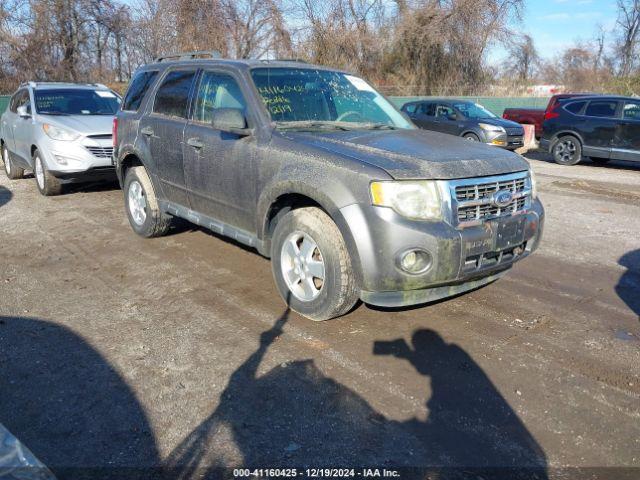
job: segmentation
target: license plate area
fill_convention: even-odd
[[[495,245],[494,250],[499,251],[522,244],[524,242],[525,220],[524,216],[517,216],[499,220],[497,224],[495,239]]]

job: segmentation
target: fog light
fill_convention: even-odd
[[[413,274],[418,274],[426,272],[430,267],[432,262],[432,258],[430,254],[423,250],[416,249],[405,252],[401,255],[399,264],[400,268],[406,272]]]
[[[55,155],[56,162],[60,165],[68,165],[68,160],[66,157],[58,156],[60,155]]]

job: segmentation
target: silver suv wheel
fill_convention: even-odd
[[[135,223],[140,226],[144,224],[147,216],[146,211],[147,204],[143,189],[140,183],[136,179],[130,183],[128,191],[128,204],[131,216]]]
[[[41,190],[45,188],[45,180],[43,167],[42,162],[38,154],[35,159],[35,175],[37,183]]]
[[[5,170],[7,176],[10,176],[11,172],[11,167],[8,150],[6,146],[4,146],[3,149],[3,159]]]
[[[304,302],[309,302],[318,297],[324,284],[325,276],[325,266],[322,254],[315,240],[307,233],[296,231],[288,236],[282,246],[280,263],[284,280],[292,294],[298,299]]]

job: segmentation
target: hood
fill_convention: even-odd
[[[353,159],[382,169],[395,179],[438,179],[445,180],[504,174],[527,170],[529,165],[521,156],[511,152],[477,142],[471,142],[454,136],[416,129],[417,130],[392,130],[321,132],[280,132],[284,137],[296,143],[300,143]]]
[[[85,136],[96,135],[101,135],[112,134],[112,128],[114,116],[110,115],[47,115],[39,114],[40,120],[45,123],[48,123],[55,126],[69,129],[80,133]]]
[[[478,123],[484,123],[497,126],[500,126],[504,128],[518,128],[522,129],[522,125],[516,122],[498,117],[482,119],[473,119]]]

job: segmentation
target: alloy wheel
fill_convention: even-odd
[[[45,187],[44,169],[42,163],[42,162],[39,156],[38,155],[35,159],[35,174],[36,180],[40,189],[44,189]]]
[[[136,179],[130,183],[128,191],[128,207],[132,218],[137,225],[141,226],[145,223],[147,215],[146,208],[147,205],[144,191],[140,183]]]
[[[556,158],[564,162],[572,162],[575,158],[577,148],[573,140],[563,140],[557,144],[555,148],[555,152]]]
[[[283,277],[290,291],[295,297],[304,302],[309,302],[318,297],[324,284],[325,276],[325,267],[324,260],[316,241],[307,233],[296,231],[288,236],[282,246],[280,263]]]

